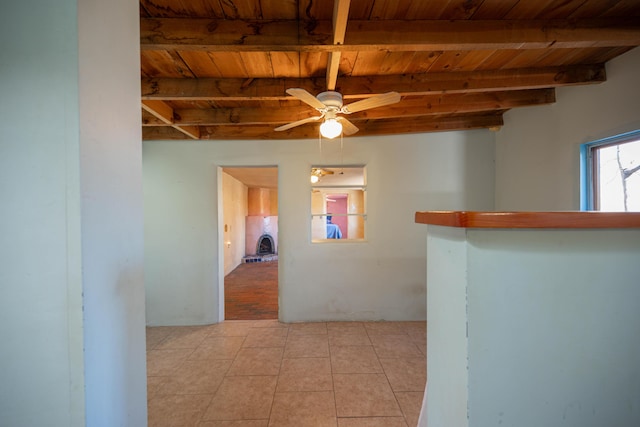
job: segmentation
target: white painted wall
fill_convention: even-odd
[[[414,213],[419,210],[438,209],[493,209],[493,134],[487,130],[368,138],[364,137],[345,138],[343,157],[339,152],[339,143],[324,144],[320,153],[317,140],[289,141],[146,141],[143,146],[143,163],[145,206],[145,267],[147,298],[147,324],[157,325],[214,323],[219,319],[218,287],[220,282],[217,262],[221,246],[218,224],[217,166],[246,166],[277,165],[279,169],[279,243],[280,319],[287,322],[322,320],[409,320],[426,318],[424,228],[414,223]],[[367,243],[310,244],[310,185],[308,177],[311,165],[340,163],[342,157],[345,164],[365,164],[367,168],[368,192]]]
[[[427,239],[427,284],[427,315],[428,335],[427,358],[428,378],[419,425],[433,427],[443,426],[469,427],[468,411],[468,371],[467,306],[468,276],[467,243],[464,229],[433,226],[429,225]],[[424,408],[433,408],[427,412]]]
[[[138,40],[137,3],[130,1],[107,2],[45,1],[36,0],[3,4],[0,19],[0,90],[2,97],[0,104],[0,184],[2,199],[0,248],[2,297],[0,301],[0,424],[10,426],[85,426],[146,425],[144,308],[142,274],[142,231]]]
[[[2,297],[0,301],[0,335],[3,343],[0,347],[0,412],[3,424],[16,426],[49,425],[84,425],[84,394],[80,243],[80,213],[78,109],[78,83],[77,27],[75,2],[65,1],[54,4],[40,1],[4,3],[0,17],[0,34],[3,44],[0,54],[0,123],[1,145],[0,166],[2,205],[0,220],[2,231],[0,246]]]
[[[554,105],[513,109],[505,114],[505,125],[496,135],[496,210],[577,210],[581,207],[579,197],[580,191],[579,146],[584,143],[633,130],[640,129],[640,49],[637,48],[607,63],[607,81],[602,84],[561,88],[557,90],[557,101]]]
[[[538,426],[566,426],[596,427],[607,425],[627,427],[640,425],[640,413],[636,405],[640,400],[640,367],[637,362],[640,356],[640,343],[636,338],[640,332],[640,264],[640,230],[506,230],[458,229],[428,226],[428,379],[426,404],[420,425],[432,427],[459,426],[486,427],[503,425],[529,427]]]
[[[248,187],[241,182],[227,173],[222,173],[223,187],[222,185],[224,218],[223,219],[224,275],[228,274],[239,265],[246,254],[245,247],[245,238],[246,218],[248,211]]]
[[[140,103],[139,4],[132,0],[84,0],[78,3],[79,43],[80,137],[80,165],[82,232],[82,269],[84,321],[86,421],[88,426],[145,426],[147,421],[146,400],[146,367],[142,191],[142,164]]]
[[[523,427],[567,425],[585,427],[615,426],[628,427],[640,425],[640,364],[640,342],[637,338],[640,334],[640,229],[614,230],[468,230],[468,241],[469,403],[470,426],[516,425]]]

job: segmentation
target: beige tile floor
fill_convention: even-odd
[[[276,321],[261,320],[257,321],[229,321],[207,326],[171,327],[152,327],[147,329],[147,359],[149,427],[316,427],[415,427],[417,423],[426,381],[426,327],[424,322],[336,322],[283,324]]]

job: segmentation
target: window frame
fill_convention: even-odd
[[[580,186],[580,211],[599,211],[598,183],[599,179],[599,158],[598,151],[599,149],[635,141],[640,140],[640,129],[581,144],[580,149],[580,175],[581,179]]]
[[[362,169],[362,184],[350,184],[344,185],[334,184],[310,183],[310,198],[309,205],[310,209],[309,222],[309,239],[312,244],[339,243],[337,244],[350,243],[362,243],[367,241],[367,224],[368,220],[367,201],[367,192],[368,188],[367,181],[367,170],[366,165],[362,164],[346,165],[334,166],[336,165],[319,165],[313,164],[310,169],[318,168],[323,169],[342,169],[355,168]],[[338,216],[355,217],[362,217],[362,238],[352,238],[350,237],[343,239],[326,238],[322,239],[314,238],[314,218],[322,218],[328,216],[327,213],[314,213],[313,208],[313,190],[362,190],[362,213],[350,213],[338,215]]]

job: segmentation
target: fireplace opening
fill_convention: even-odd
[[[257,243],[256,254],[259,255],[271,254],[275,254],[275,246],[273,238],[269,234],[264,234],[259,238]]]

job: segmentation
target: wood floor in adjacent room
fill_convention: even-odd
[[[228,321],[208,326],[150,327],[147,332],[148,414],[150,427],[415,427],[418,421],[426,380],[426,322],[328,322],[284,324],[274,320],[255,320],[251,321]]]
[[[247,320],[278,319],[278,261],[267,261],[269,262],[245,263],[241,264],[225,277],[224,283],[225,293],[225,320]]]

